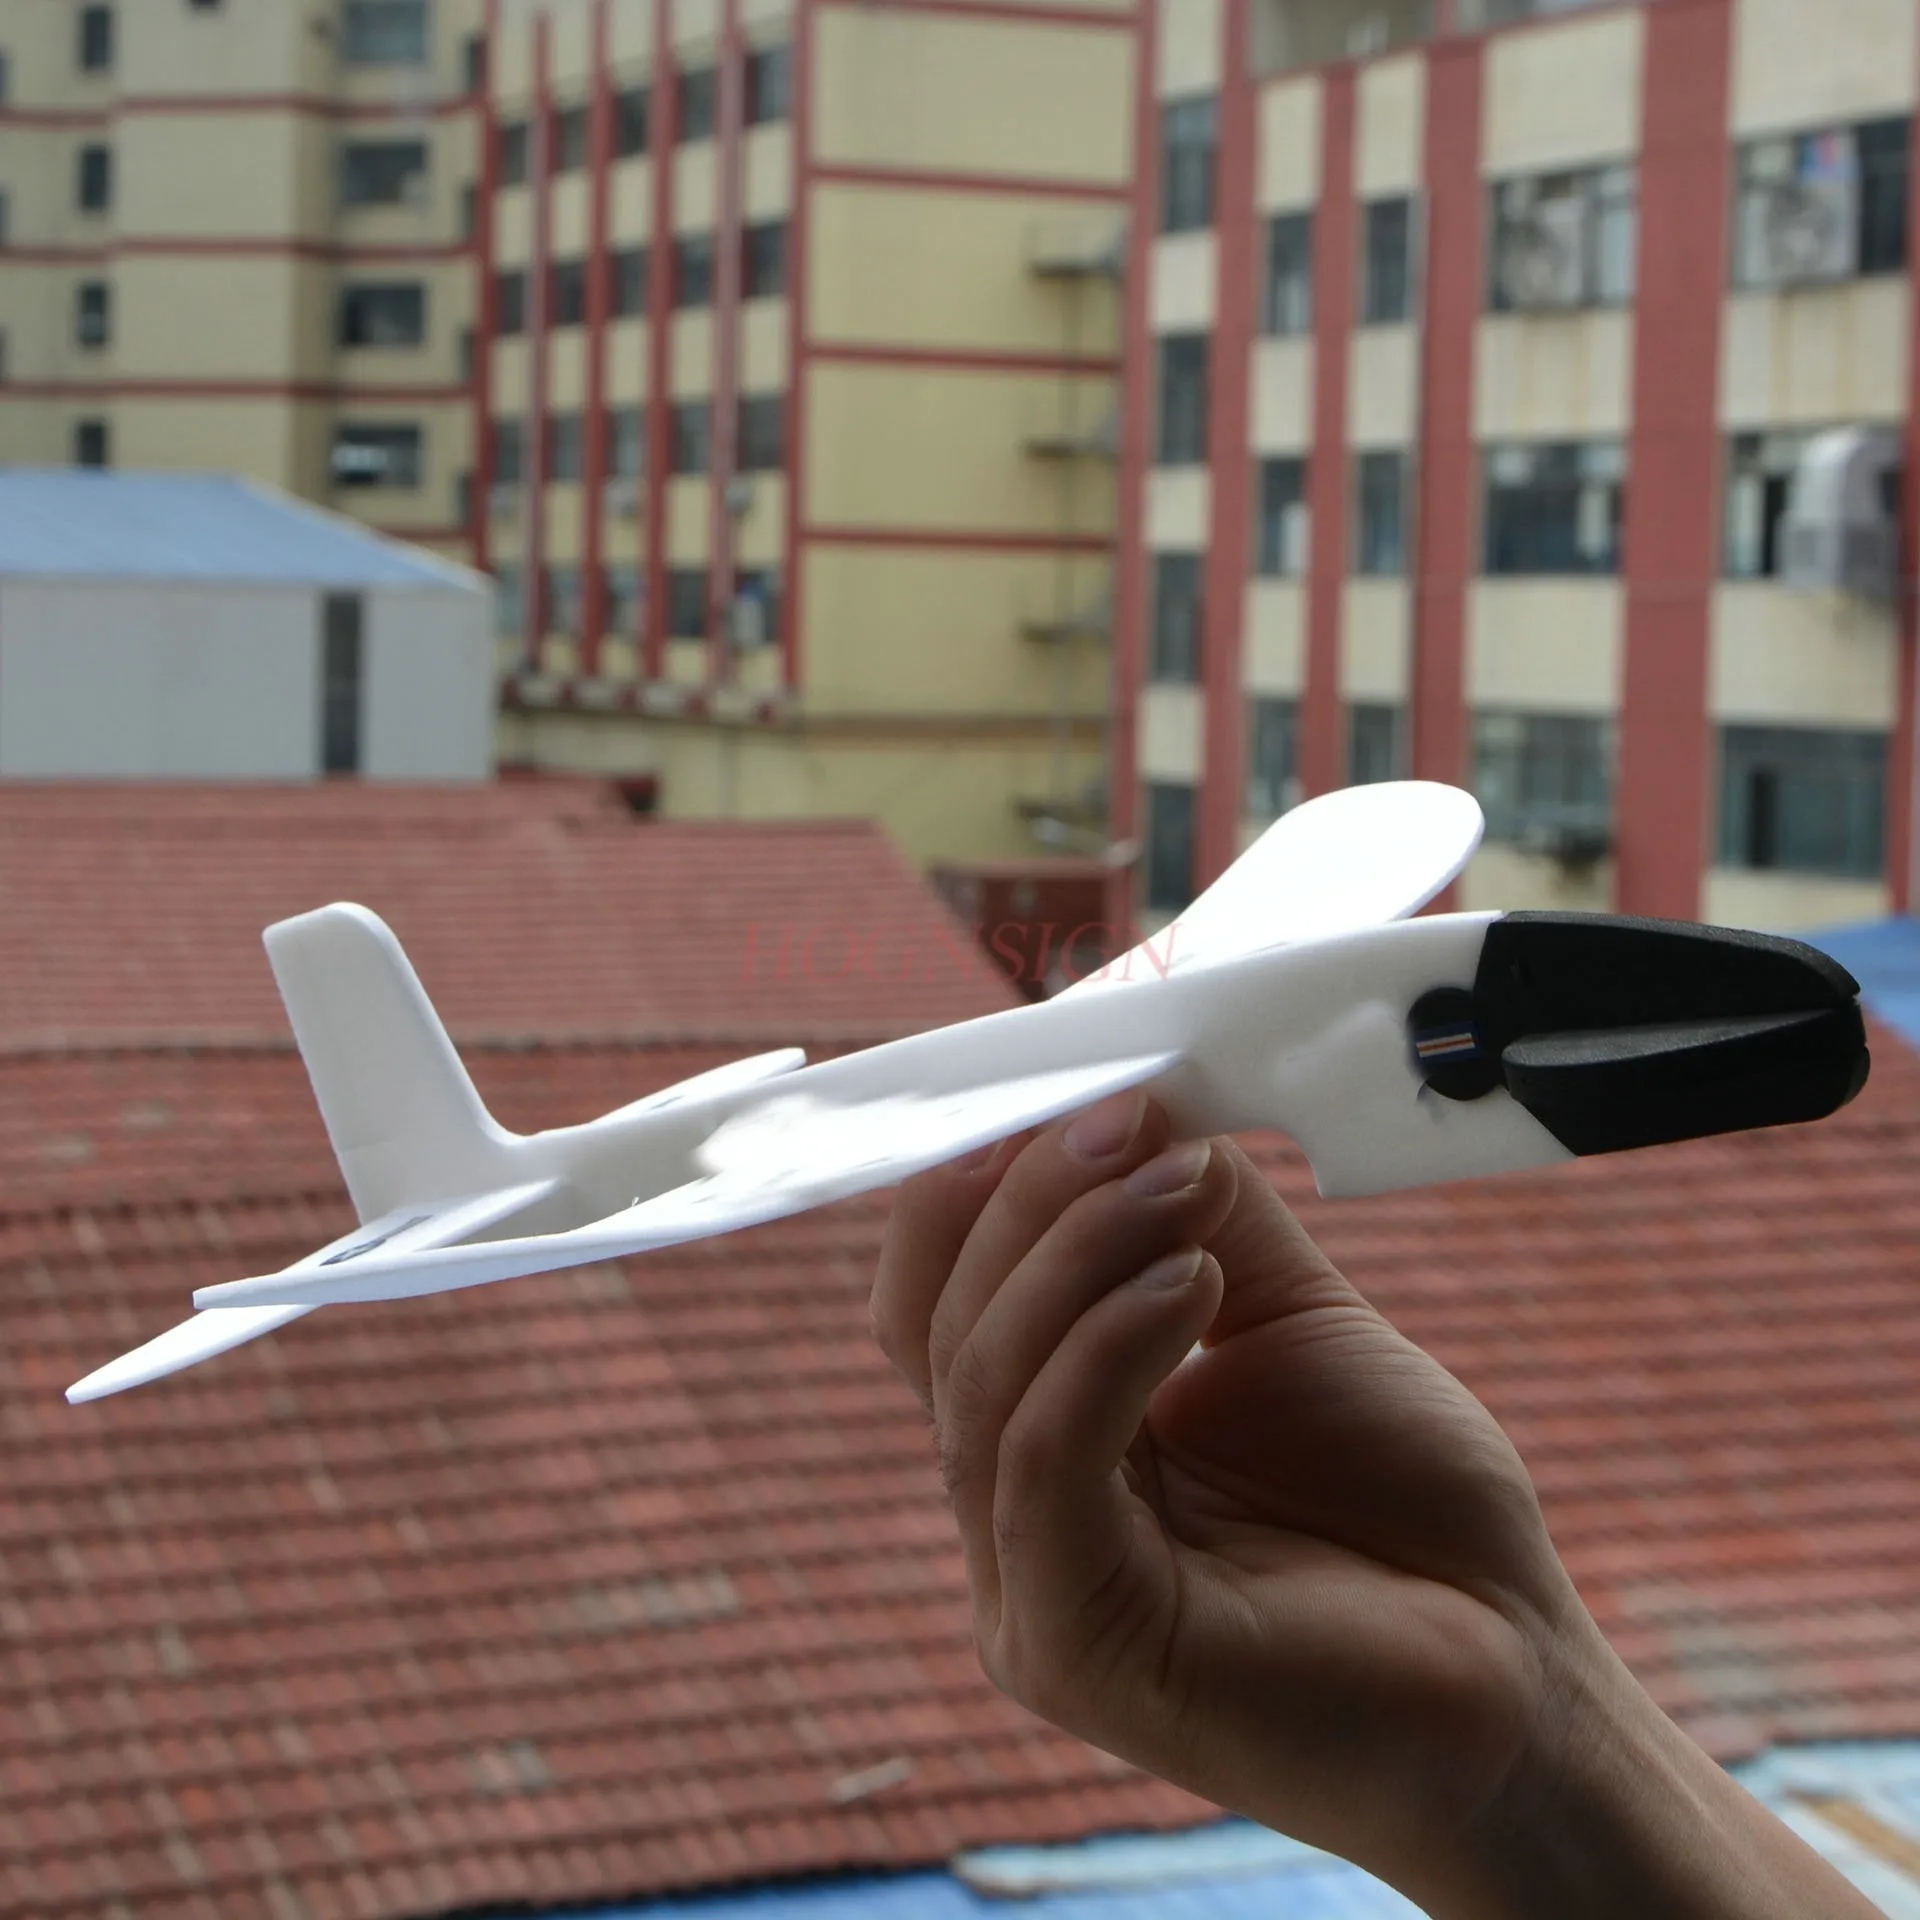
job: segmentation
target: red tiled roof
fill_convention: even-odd
[[[919,1865],[969,1844],[1193,1822],[1209,1809],[1037,1724],[987,1687],[970,1651],[961,1567],[919,1416],[866,1338],[864,1302],[884,1209],[875,1197],[706,1246],[434,1300],[329,1311],[173,1381],[77,1410],[58,1398],[66,1382],[177,1318],[193,1286],[281,1263],[349,1224],[296,1058],[261,1042],[198,1050],[105,1042],[75,1054],[0,1046],[0,1424],[0,1913],[42,1916],[413,1916],[512,1901],[551,1906],[842,1864]],[[1555,1534],[1608,1632],[1665,1703],[1723,1756],[1778,1738],[1920,1732],[1920,1290],[1910,1251],[1919,1225],[1920,1063],[1882,1033],[1867,1093],[1832,1122],[1365,1202],[1313,1203],[1292,1150],[1264,1142],[1261,1157],[1358,1283],[1490,1401],[1537,1474]],[[712,1063],[728,1049],[631,1042],[485,1047],[472,1058],[476,1082],[507,1124],[528,1128],[589,1115]],[[525,870],[504,858],[418,892],[491,927]],[[455,933],[388,903],[433,987],[463,956]],[[539,931],[590,980],[604,919]],[[677,830],[620,823],[619,855],[644,873]],[[861,1010],[882,1025],[925,1004],[869,990]],[[244,916],[219,901],[216,865],[194,910],[209,925]],[[254,919],[304,905],[249,878]],[[569,1024],[581,1009],[557,996],[516,1016]],[[764,836],[819,866],[820,842],[778,828]],[[948,1018],[998,990],[961,977]],[[59,1024],[51,986],[21,1033]],[[461,1018],[499,1030],[476,983]],[[139,1013],[164,1018],[179,967]],[[600,913],[585,885],[558,912]],[[912,915],[875,887],[868,910]]]
[[[258,940],[266,923],[344,897],[360,899],[392,924],[455,1036],[758,1040],[873,1036],[1007,1005],[1004,983],[877,828],[867,822],[677,823],[636,821],[604,785],[559,779],[476,786],[177,787],[0,783],[0,1051],[78,1041],[284,1039],[287,1028]]]

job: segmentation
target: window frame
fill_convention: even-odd
[[[1205,656],[1205,555],[1194,550],[1156,551],[1149,555],[1147,663],[1147,680],[1150,685],[1199,685]]]
[[[108,142],[86,142],[75,151],[75,207],[77,212],[95,216],[104,215],[112,211],[114,196],[114,148]]]
[[[674,235],[672,251],[672,306],[676,311],[706,308],[713,304],[716,260],[715,235],[711,230]]]
[[[1182,782],[1144,781],[1141,880],[1144,907],[1154,912],[1183,910],[1194,899],[1198,824],[1198,794],[1193,784]]]
[[[785,215],[771,220],[745,223],[741,230],[741,299],[785,298],[787,290],[787,259],[788,223]]]
[[[1630,157],[1574,166],[1507,175],[1487,181],[1485,312],[1525,318],[1596,310],[1631,309],[1638,293],[1638,164]],[[1584,205],[1578,298],[1517,303],[1506,284],[1504,236],[1520,227],[1530,209],[1540,203],[1577,197]],[[1625,236],[1618,253],[1623,269],[1614,275],[1608,243],[1609,233]]]
[[[428,290],[425,281],[372,281],[350,283],[341,287],[337,304],[335,338],[338,347],[353,350],[404,350],[423,347],[427,342],[428,320]],[[411,296],[415,324],[410,333],[387,339],[369,337],[364,314],[356,320],[356,309],[377,302],[378,297]]]
[[[1729,284],[1735,292],[1775,294],[1810,285],[1845,285],[1854,281],[1907,273],[1913,116],[1908,114],[1823,122],[1776,130],[1735,143],[1729,215]],[[1829,140],[1845,141],[1852,192],[1849,272],[1835,274],[1769,275],[1762,266],[1755,231],[1759,206],[1786,181],[1817,177],[1809,168],[1823,169],[1828,162],[1813,160],[1811,149]],[[1892,129],[1899,132],[1890,166],[1882,155],[1870,164],[1862,152],[1863,141]],[[1882,221],[1891,247],[1873,244]]]
[[[342,0],[337,38],[338,56],[343,66],[383,68],[429,66],[433,57],[434,24],[431,0]],[[416,24],[409,35],[409,49],[400,51],[377,50],[383,29],[377,23],[384,19],[389,23],[383,31],[397,35],[406,29],[396,24],[410,20]],[[361,37],[356,47],[356,21]]]
[[[341,141],[338,151],[337,172],[338,205],[343,209],[408,205],[412,196],[408,182],[429,179],[431,163],[429,143],[423,139],[408,136],[396,138],[348,138]],[[418,164],[394,172],[392,177],[398,184],[397,191],[377,197],[356,194],[351,190],[355,157],[366,165],[365,156],[376,153],[417,155]]]
[[[675,145],[691,144],[716,137],[718,120],[718,71],[715,66],[680,69],[675,81]]]
[[[736,435],[736,466],[741,473],[780,472],[786,467],[785,433],[788,395],[779,389],[771,392],[743,393],[739,396]]]
[[[99,278],[89,278],[76,283],[74,291],[73,322],[73,338],[75,346],[88,353],[103,351],[111,345],[113,332],[113,289],[111,281]]]
[[[1271,338],[1306,337],[1314,332],[1316,295],[1314,250],[1316,222],[1313,208],[1295,208],[1269,214],[1264,224],[1262,237],[1261,334]]]
[[[1617,724],[1613,715],[1490,709],[1473,713],[1471,732],[1473,790],[1486,816],[1486,837],[1489,843],[1526,846],[1569,832],[1600,836],[1611,835],[1617,792]]]
[[[696,477],[708,475],[712,470],[713,453],[712,404],[710,395],[670,402],[668,428],[669,450],[668,470],[671,477]]]
[[[1596,439],[1581,441],[1503,441],[1482,443],[1479,482],[1481,540],[1480,571],[1486,578],[1613,577],[1621,572],[1628,445],[1623,441]],[[1589,532],[1581,517],[1589,511],[1583,496],[1589,487],[1606,489],[1606,545],[1589,564],[1578,563]],[[1497,480],[1497,465],[1530,459],[1536,478]],[[1569,519],[1564,540],[1541,496],[1550,504],[1558,497]],[[1536,476],[1542,464],[1566,466],[1570,456],[1573,472],[1551,474],[1544,483]],[[1536,497],[1534,506],[1524,510],[1518,499],[1530,488]],[[1535,542],[1532,554],[1522,556],[1515,549]]]
[[[1887,842],[1889,737],[1884,731],[1861,728],[1721,725],[1717,730],[1718,806],[1714,844],[1716,865],[1727,870],[1868,881],[1883,878]],[[1842,843],[1859,837],[1854,858],[1810,859],[1803,856],[1810,827],[1803,812],[1797,822],[1787,817],[1786,797],[1778,789],[1790,781],[1804,793],[1839,785],[1842,810],[1857,816],[1836,821]],[[1759,788],[1751,776],[1765,773],[1773,780],[1765,824],[1752,819]],[[1767,765],[1791,743],[1798,742],[1799,765]],[[1760,836],[1770,842],[1768,858],[1754,857],[1754,841]],[[1856,765],[1844,766],[1848,747],[1857,755]],[[1865,776],[1849,794],[1850,776]]]
[[[643,155],[648,151],[651,133],[651,95],[649,86],[645,83],[616,90],[613,100],[613,158],[617,160]]]
[[[1300,772],[1300,703],[1297,698],[1249,694],[1246,699],[1246,762],[1241,817],[1249,822],[1272,823],[1300,802],[1303,794]]]
[[[1353,540],[1351,546],[1351,571],[1356,578],[1405,578],[1408,568],[1412,461],[1407,448],[1395,447],[1353,449]],[[1397,469],[1391,492],[1393,503],[1391,542],[1382,543],[1370,513],[1384,495],[1369,486],[1369,474],[1380,472],[1387,461]],[[1390,557],[1384,557],[1383,547],[1390,547]]]
[[[702,567],[668,567],[666,579],[666,638],[704,641],[709,638],[710,600],[709,568]],[[694,617],[697,597],[697,625]]]
[[[1156,338],[1156,401],[1154,439],[1154,465],[1161,467],[1205,465],[1208,457],[1211,371],[1209,335],[1203,332],[1163,333]]]
[[[424,484],[427,464],[426,432],[422,422],[337,422],[329,446],[329,475],[332,490],[386,489],[395,491],[418,492]],[[393,476],[392,461],[380,473],[363,478],[344,475],[336,463],[338,450],[345,445],[373,446],[383,444],[399,453],[400,477]]]
[[[790,43],[748,49],[744,63],[743,110],[744,123],[749,127],[788,121],[792,116],[792,51]]]
[[[1359,252],[1360,283],[1356,305],[1358,327],[1365,328],[1408,324],[1417,317],[1422,202],[1418,193],[1405,193],[1377,196],[1362,203],[1362,227]],[[1399,242],[1397,303],[1384,297],[1377,229],[1381,222],[1397,211],[1403,221]]]
[[[1255,464],[1255,576],[1270,579],[1300,579],[1307,573],[1311,550],[1310,456],[1303,454],[1262,455]]]
[[[1213,92],[1166,99],[1160,103],[1158,120],[1159,164],[1157,232],[1166,235],[1209,230],[1214,224],[1217,200],[1218,98]]]
[[[113,5],[96,3],[80,6],[75,16],[75,65],[78,72],[91,74],[111,73],[115,68],[117,53],[117,22]]]

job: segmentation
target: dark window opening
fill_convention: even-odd
[[[1612,818],[1613,723],[1597,716],[1495,712],[1474,716],[1474,791],[1486,814],[1488,839],[1498,842],[1546,842],[1568,833],[1604,836]]]
[[[1267,225],[1266,272],[1263,294],[1262,325],[1267,335],[1295,335],[1309,333],[1313,324],[1312,214],[1303,211],[1272,216]]]
[[[110,465],[110,423],[100,419],[84,419],[76,422],[73,429],[72,447],[73,465],[83,468],[104,468]]]
[[[416,489],[421,483],[423,459],[423,430],[417,425],[344,425],[335,430],[330,463],[334,485],[344,488],[378,486]]]
[[[1198,684],[1202,647],[1201,605],[1203,557],[1195,553],[1162,553],[1152,556],[1152,613],[1149,641],[1149,678],[1156,683]]]
[[[669,568],[667,575],[667,630],[670,637],[704,639],[708,629],[708,576],[705,568]]]
[[[351,65],[423,65],[430,58],[428,0],[344,0],[340,43],[342,59]]]
[[[1208,344],[1205,334],[1164,335],[1159,342],[1159,398],[1156,461],[1162,465],[1198,464],[1206,459]]]
[[[786,120],[791,114],[791,65],[790,48],[783,46],[754,50],[747,56],[745,76],[745,117],[747,124],[754,125]]]
[[[1298,703],[1292,699],[1257,697],[1248,700],[1248,752],[1244,818],[1268,823],[1298,804],[1301,796],[1298,761]]]
[[[105,5],[87,5],[80,9],[77,19],[77,64],[83,72],[104,72],[110,70],[114,61],[114,19],[112,7]]]
[[[711,403],[706,397],[693,400],[675,402],[670,409],[670,471],[675,474],[698,475],[708,473],[711,461]]]
[[[778,296],[784,293],[786,284],[786,224],[784,219],[747,225],[742,233],[742,298],[749,299]]]
[[[111,336],[111,289],[107,283],[99,281],[81,282],[76,290],[75,321],[75,340],[82,348],[99,349],[109,344]]]
[[[1349,785],[1360,785],[1399,780],[1406,777],[1407,747],[1404,710],[1396,705],[1357,704],[1349,708],[1347,778]]]
[[[1484,570],[1493,575],[1604,574],[1618,571],[1625,467],[1624,450],[1618,442],[1512,444],[1488,447],[1485,455]]]
[[[715,257],[713,234],[703,233],[678,236],[674,242],[673,303],[677,308],[695,308],[710,305],[712,301]]]
[[[1210,96],[1170,102],[1161,108],[1160,231],[1172,233],[1209,228],[1213,223],[1217,138],[1217,111],[1215,99]]]
[[[1363,269],[1361,295],[1361,321],[1363,325],[1393,324],[1410,319],[1413,309],[1413,202],[1404,196],[1369,203],[1364,210]]]
[[[786,399],[783,393],[743,395],[739,407],[737,463],[742,472],[780,470],[785,464],[784,434],[786,415]]]
[[[1260,575],[1272,577],[1300,577],[1307,569],[1310,523],[1307,493],[1307,462],[1300,456],[1269,457],[1260,461],[1256,565]]]
[[[1882,734],[1864,731],[1732,726],[1722,729],[1719,856],[1722,866],[1867,879],[1877,878],[1883,869],[1887,742]]]
[[[717,103],[717,71],[712,68],[684,70],[679,76],[677,91],[677,137],[680,142],[692,142],[712,138],[716,129]]]
[[[1406,532],[1407,460],[1401,450],[1376,450],[1359,453],[1356,462],[1357,521],[1353,571],[1362,576],[1396,576],[1406,572]]]
[[[507,269],[496,273],[494,279],[494,320],[496,333],[503,336],[518,335],[524,331],[527,318],[527,275],[523,269]]]
[[[107,211],[111,207],[113,182],[112,151],[108,146],[95,144],[81,147],[77,154],[76,201],[80,211],[94,213]]]
[[[419,282],[357,285],[342,290],[338,321],[338,343],[347,347],[411,347],[423,344],[426,330],[426,291]]]
[[[361,771],[363,606],[361,595],[340,593],[323,596],[321,687],[321,770],[324,775],[351,774]]]
[[[645,86],[619,90],[614,98],[614,149],[617,157],[630,157],[642,154],[647,150],[649,125],[649,95]]]
[[[1148,782],[1145,791],[1146,832],[1144,889],[1146,906],[1153,911],[1178,911],[1190,904],[1194,895],[1196,796],[1191,786]]]
[[[546,478],[555,481],[579,481],[584,470],[584,438],[582,417],[576,413],[550,415],[547,424],[546,457]]]
[[[342,145],[340,157],[340,198],[344,207],[404,204],[415,197],[424,186],[428,165],[428,148],[423,140],[397,140],[393,141],[351,141]]]
[[[522,185],[528,180],[530,172],[530,137],[528,125],[524,120],[499,124],[496,134],[496,162],[497,184],[502,187]]]
[[[586,317],[586,264],[582,259],[553,261],[549,266],[547,323],[549,327],[570,327],[582,324]]]
[[[588,164],[591,138],[591,118],[589,105],[582,103],[556,109],[551,116],[551,170],[556,174],[580,170]]]

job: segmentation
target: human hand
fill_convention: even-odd
[[[1737,1830],[1745,1797],[1661,1717],[1606,1648],[1553,1550],[1525,1468],[1488,1411],[1436,1362],[1393,1330],[1326,1260],[1242,1153],[1225,1139],[1171,1147],[1165,1113],[1134,1093],[982,1158],[905,1183],[889,1226],[871,1306],[876,1338],[928,1408],[963,1545],[981,1663],[998,1687],[1056,1724],[1209,1800],[1358,1861],[1439,1913],[1587,1912],[1563,1881],[1583,1875],[1608,1912],[1866,1912],[1810,1853],[1814,1890],[1841,1904],[1792,1907],[1617,1903],[1699,1891],[1690,1835],[1637,1812],[1653,1781]],[[1643,1842],[1672,1876],[1600,1890]],[[1558,1821],[1568,1843],[1548,1849],[1539,1829]]]

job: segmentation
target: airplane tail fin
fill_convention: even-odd
[[[355,904],[335,904],[276,923],[264,932],[266,949],[351,1199],[363,1223],[407,1207],[510,1186],[520,1175],[513,1150],[518,1140],[489,1115],[397,938],[375,914]]]

